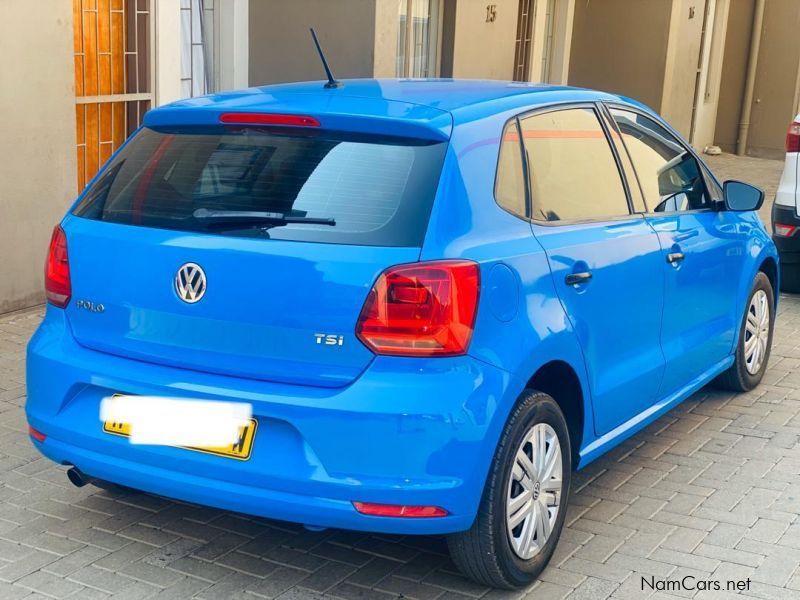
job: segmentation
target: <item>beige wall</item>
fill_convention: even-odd
[[[770,0],[765,3],[765,8],[747,147],[747,154],[770,158],[782,158],[784,154],[784,141],[788,125],[800,109],[798,95],[798,80],[800,76],[800,3],[796,0]],[[736,148],[753,18],[755,0],[733,0],[730,5],[715,135],[715,141],[725,152],[734,152]]]
[[[379,77],[392,78],[396,76],[397,62],[397,51],[399,22],[398,13],[398,0],[376,0],[375,16],[374,63],[373,77]]]
[[[447,4],[445,19],[449,20],[444,26],[446,32],[443,41],[443,58],[442,75],[460,78],[474,78],[508,80],[513,78],[513,74],[518,5],[518,0],[494,0],[497,19],[493,22],[486,22],[486,3],[475,0],[450,0]],[[452,45],[452,56],[449,49],[444,47]]]
[[[259,85],[281,82],[325,79],[325,75],[308,31],[308,27],[314,27],[334,75],[338,78],[359,77],[372,77],[374,70],[376,0],[305,0],[301,1],[271,0],[251,0],[249,8],[249,85]]]
[[[0,68],[0,313],[43,302],[43,266],[51,231],[75,196],[77,182],[73,52],[72,3],[64,0],[2,0],[3,15],[0,21],[0,50],[4,59]]]
[[[659,110],[662,116],[679,132],[686,138],[690,137],[696,92],[703,31],[704,14],[706,9],[706,0],[674,0],[670,20],[670,31],[664,75],[663,91]]]
[[[735,152],[738,133],[738,125],[741,113],[741,100],[744,92],[751,27],[754,9],[754,0],[735,0],[730,3],[720,87],[720,95],[716,119],[715,142],[724,152]]]
[[[798,71],[800,67],[800,0],[770,0],[766,2],[751,117],[750,133],[748,137],[747,154],[766,158],[784,158],[784,145],[787,127],[799,110],[797,97]]]
[[[663,88],[664,67],[666,62],[672,4],[672,0],[580,0],[575,3],[568,83],[627,95],[643,102],[656,110],[660,110]]]

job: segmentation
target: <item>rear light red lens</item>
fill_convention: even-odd
[[[786,152],[790,153],[800,152],[800,122],[794,121],[789,127],[786,138],[785,144]]]
[[[431,506],[417,506],[395,505],[353,502],[354,506],[359,513],[372,516],[415,518],[445,517],[450,513],[441,507]]]
[[[480,281],[478,264],[470,261],[454,261],[427,262],[391,267],[382,273],[374,285],[361,312],[356,329],[357,337],[377,354],[409,356],[449,356],[465,354],[472,336],[479,294]]]
[[[797,230],[796,226],[780,224],[777,223],[774,225],[775,229],[775,234],[779,236],[786,237],[792,236],[795,232]]]
[[[44,442],[46,438],[46,435],[40,432],[29,425],[28,431],[30,436],[40,443]]]
[[[53,231],[45,268],[45,287],[47,302],[63,309],[69,302],[71,295],[71,284],[66,235],[60,226],[56,226]]]
[[[319,127],[320,123],[316,118],[309,116],[302,115],[280,114],[246,113],[225,113],[220,116],[221,123],[236,124],[271,125],[284,126]]]

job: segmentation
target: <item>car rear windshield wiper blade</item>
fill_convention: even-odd
[[[335,226],[336,222],[334,218],[326,217],[314,217],[291,215],[278,212],[247,211],[229,210],[211,210],[204,208],[198,208],[193,213],[193,217],[200,221],[206,222],[210,225],[225,224],[248,224],[257,225],[263,223],[267,225],[300,224],[313,224]]]

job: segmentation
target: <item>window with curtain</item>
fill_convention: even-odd
[[[181,4],[181,92],[183,97],[199,96],[216,91],[214,83],[214,0],[180,0]]]
[[[438,73],[441,0],[398,0],[398,35],[396,73],[396,77],[436,77]]]

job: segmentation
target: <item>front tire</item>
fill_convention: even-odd
[[[769,279],[763,272],[758,272],[746,305],[746,309],[741,323],[734,364],[717,378],[716,383],[722,388],[737,392],[745,392],[754,389],[760,382],[766,370],[771,348],[775,316],[774,292]]]
[[[504,429],[487,479],[476,519],[469,530],[448,536],[448,544],[453,561],[464,574],[482,584],[498,588],[514,589],[532,583],[547,565],[556,547],[565,519],[572,472],[570,439],[566,422],[560,407],[549,395],[528,389],[521,396]]]

